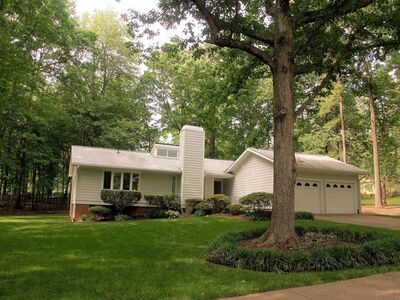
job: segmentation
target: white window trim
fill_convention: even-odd
[[[106,169],[108,170],[103,170],[102,175],[102,189],[104,189],[104,173],[107,172],[111,172],[111,177],[110,188],[104,190],[123,190],[123,174],[128,173],[130,174],[129,191],[132,191],[133,174],[137,174],[138,176],[138,190],[136,191],[140,191],[141,189],[141,172],[137,171],[120,171],[118,170],[114,171],[110,170]],[[114,189],[114,173],[120,173],[121,175],[120,189]]]
[[[172,175],[171,178],[171,193],[177,194],[178,192],[178,176],[176,175]],[[175,193],[173,190],[173,178],[175,178]]]

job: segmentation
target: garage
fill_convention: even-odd
[[[334,214],[357,213],[357,201],[354,200],[357,198],[355,186],[356,186],[355,182],[331,181],[326,181],[325,187],[326,191],[326,212]]]
[[[323,210],[322,204],[323,201],[321,185],[320,181],[310,180],[297,180],[295,188],[295,211],[306,211],[314,213],[321,213]]]

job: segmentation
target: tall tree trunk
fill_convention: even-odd
[[[340,94],[339,106],[340,108],[341,127],[342,143],[342,148],[343,162],[347,163],[347,155],[346,136],[346,131],[344,115],[344,103],[343,105],[344,98],[344,94],[343,89]]]
[[[369,69],[368,64],[366,61],[365,66],[368,78],[368,87],[367,85],[368,92],[370,112],[371,133],[371,137],[373,148],[374,171],[375,185],[375,208],[383,208],[382,197],[381,181],[380,170],[380,166],[378,149],[377,128],[377,119],[375,109],[374,97],[372,88],[371,75]]]
[[[291,25],[289,17],[289,0],[277,1],[275,16],[277,30],[274,43],[275,66],[272,71],[274,92],[274,177],[273,188],[274,194],[271,224],[265,234],[260,237],[259,241],[269,245],[277,243],[286,243],[296,238],[294,222],[294,196],[296,173],[296,166],[293,140],[295,115],[294,108],[293,85],[294,79],[292,50],[293,52],[293,37]]]

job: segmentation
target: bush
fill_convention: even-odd
[[[239,204],[231,204],[227,207],[229,211],[232,215],[238,215],[242,213],[243,205]]]
[[[193,214],[195,211],[196,205],[204,201],[203,200],[202,198],[193,198],[191,199],[187,199],[185,200],[186,208],[186,212],[189,214]]]
[[[128,216],[124,214],[118,214],[114,216],[114,220],[118,222],[123,222],[129,220],[129,216]]]
[[[162,195],[144,195],[144,198],[149,204],[157,206],[159,208],[152,214],[152,218],[176,218],[180,216],[181,205],[180,202],[180,196],[176,194],[166,194]]]
[[[126,207],[131,206],[137,203],[141,198],[141,193],[136,191],[116,190],[102,190],[101,193],[101,200],[107,203],[114,205],[115,209],[119,212],[121,213]]]
[[[95,220],[96,218],[93,216],[88,216],[85,214],[84,214],[80,216],[80,220],[84,222],[90,222]]]
[[[212,214],[213,209],[213,205],[207,202],[203,201],[196,205],[195,210],[196,215],[201,216],[205,215],[209,215]]]
[[[314,216],[313,213],[309,212],[299,211],[300,212],[295,212],[295,219],[298,220],[314,220]]]
[[[355,243],[354,245],[348,246],[332,246],[310,251],[279,252],[268,249],[254,248],[246,248],[238,245],[238,241],[251,239],[259,237],[266,229],[262,229],[225,234],[212,243],[206,254],[207,260],[214,263],[240,268],[269,272],[277,271],[290,272],[336,270],[348,268],[359,268],[382,265],[393,264],[398,264],[400,261],[400,240],[396,237],[392,237],[386,233],[362,230],[345,230],[338,227],[317,228],[315,227],[296,227],[297,234],[302,235],[309,232],[313,232],[325,234],[332,234],[344,242]]]
[[[103,218],[109,216],[111,213],[111,209],[108,208],[103,206],[91,206],[93,207],[89,207],[88,211],[97,216],[100,218]]]
[[[255,192],[257,193],[252,193],[244,196],[239,199],[239,202],[243,205],[249,207],[251,211],[262,210],[263,210],[267,207],[268,207],[272,206],[273,194],[262,192]]]
[[[230,200],[229,197],[223,194],[213,194],[215,195],[208,196],[206,199],[207,202],[213,205],[213,213],[220,213],[226,210],[227,206],[230,204]]]
[[[178,218],[180,217],[180,213],[178,211],[170,210],[157,210],[153,216],[155,218],[170,218],[170,219],[174,218]]]
[[[246,214],[250,219],[251,220],[256,221],[260,221],[271,220],[272,211],[266,210],[257,210],[253,211],[247,211]]]

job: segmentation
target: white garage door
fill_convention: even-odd
[[[295,211],[305,211],[315,213],[321,213],[322,203],[321,183],[319,181],[307,180],[296,180],[295,195]]]
[[[326,181],[326,212],[329,213],[347,214],[352,213],[357,213],[357,205],[355,187],[355,183],[349,183],[337,181]]]

